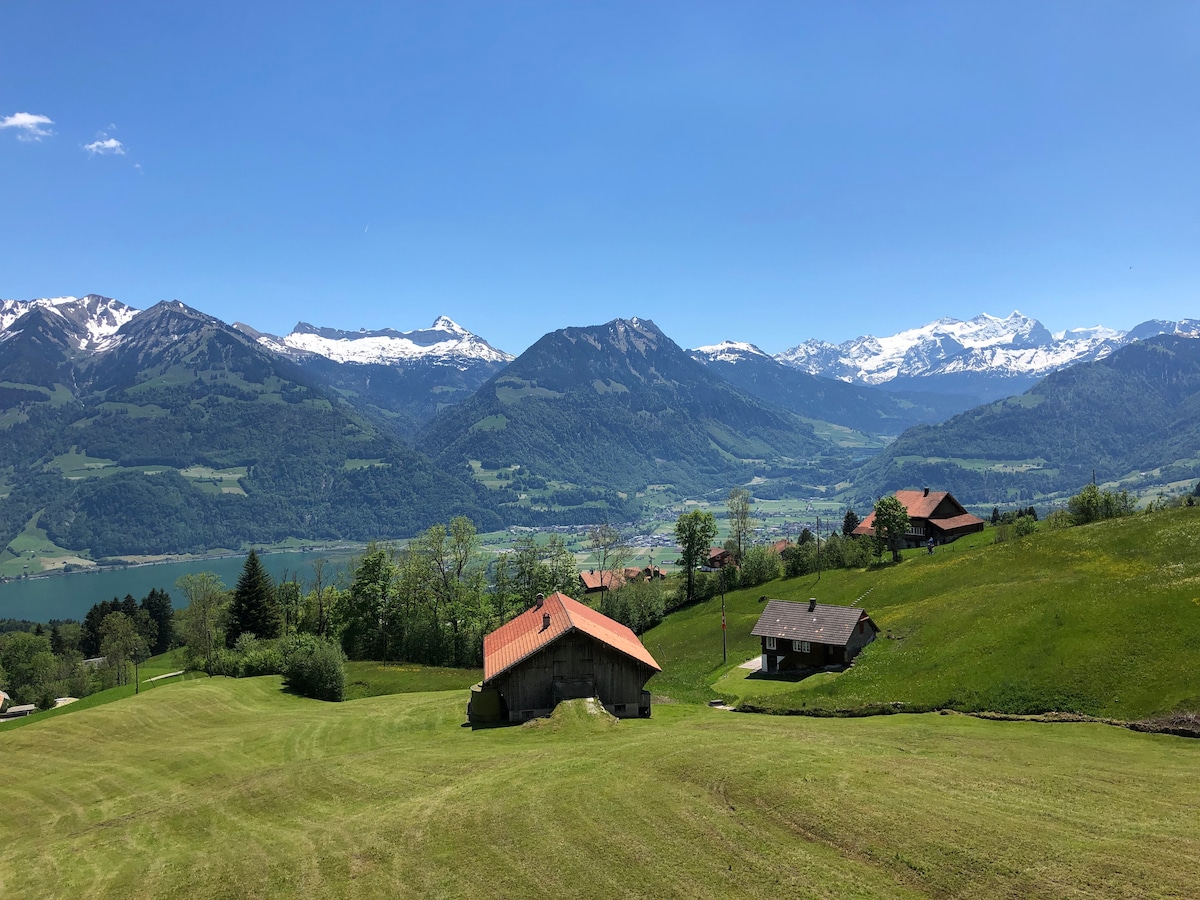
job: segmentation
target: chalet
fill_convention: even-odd
[[[650,582],[656,579],[665,579],[665,574],[656,566],[647,566],[642,568],[632,567],[626,567],[620,570],[601,571],[593,568],[579,575],[585,594],[590,594],[619,589],[627,583],[644,582]]]
[[[847,665],[877,635],[878,629],[865,610],[857,607],[826,605],[811,599],[807,603],[769,600],[751,633],[761,639],[762,664],[761,671],[765,673],[795,672],[810,668]]]
[[[469,713],[472,725],[504,720],[518,722],[550,714],[561,700],[594,697],[616,717],[650,716],[650,697],[643,687],[652,675],[662,670],[631,629],[561,593],[550,595],[484,638],[484,680],[473,689]]]
[[[793,546],[792,542],[788,539],[784,538],[777,541],[772,544],[770,549],[775,553],[781,555],[788,549]]]
[[[590,569],[589,571],[583,572],[579,575],[585,594],[592,594],[618,589],[626,583],[628,570],[623,571]],[[633,569],[635,573],[639,570]]]
[[[945,544],[964,535],[981,531],[986,527],[984,520],[970,513],[948,492],[943,491],[931,492],[928,487],[921,490],[898,490],[895,496],[907,510],[909,518],[908,530],[900,544],[901,548],[924,546],[932,538],[936,544]],[[856,536],[875,535],[873,511],[852,531]]]
[[[707,567],[714,569],[722,568],[735,564],[734,556],[729,550],[718,547],[711,547],[706,560]]]

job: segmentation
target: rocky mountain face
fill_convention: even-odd
[[[93,294],[81,298],[63,297],[26,301],[0,300],[0,338],[28,312],[41,309],[48,317],[62,320],[63,331],[72,349],[87,351],[101,349],[106,341],[137,314],[137,310],[113,299]]]
[[[885,337],[863,336],[838,345],[811,339],[779,354],[777,360],[806,372],[851,383],[885,387],[890,390],[918,388],[931,391],[967,394],[984,401],[1022,392],[1045,375],[1077,363],[1102,359],[1134,340],[1161,334],[1200,334],[1200,319],[1175,322],[1152,320],[1126,332],[1100,327],[1075,329],[1053,334],[1036,320],[1015,312],[1003,318],[983,314],[967,321],[947,318]]]
[[[342,363],[408,365],[420,362],[440,364],[464,368],[481,364],[500,366],[512,360],[512,356],[491,346],[482,338],[468,331],[447,317],[439,316],[429,328],[403,332],[391,329],[348,331],[319,327],[301,321],[285,338],[256,333],[260,342],[272,350],[298,358],[317,355]]]
[[[390,329],[349,331],[317,327],[301,321],[286,337],[265,334],[239,322],[234,326],[257,341],[262,346],[295,362],[315,379],[360,406],[365,406],[388,422],[400,434],[408,440],[440,410],[465,400],[482,384],[511,361],[512,357],[443,315],[428,328],[405,332]]]
[[[804,417],[831,423],[869,435],[894,437],[912,425],[939,422],[976,404],[975,398],[970,396],[917,391],[887,391],[877,387],[852,383],[810,374],[798,368],[784,364],[752,344],[728,341],[688,351],[691,356],[732,384],[753,395]]]

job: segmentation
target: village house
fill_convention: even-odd
[[[895,496],[906,509],[909,517],[909,527],[899,545],[901,549],[926,545],[931,538],[935,544],[948,543],[964,535],[981,531],[986,527],[984,520],[968,512],[948,491],[931,492],[928,487],[921,490],[898,490]],[[875,532],[873,511],[852,531],[855,536],[873,536]]]
[[[879,630],[863,608],[821,604],[811,598],[807,603],[776,600],[769,600],[751,633],[761,638],[762,672],[770,674],[802,671],[806,669],[847,666],[861,650],[874,639]]]
[[[592,568],[579,575],[585,594],[590,594],[619,589],[627,583],[642,582],[649,582],[656,579],[662,579],[666,577],[658,567],[647,566],[642,568],[632,567],[626,567],[620,570],[599,570]]]
[[[729,550],[718,547],[711,547],[707,556],[706,565],[708,568],[715,569],[723,568],[735,563],[734,556]]]
[[[643,689],[648,679],[662,669],[630,629],[560,592],[537,600],[535,605],[484,637],[484,680],[473,688],[468,712],[472,725],[506,720],[518,722],[550,714],[562,700],[594,697],[615,717],[649,717],[651,696]]]

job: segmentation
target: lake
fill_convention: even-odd
[[[185,599],[174,583],[183,575],[208,571],[215,573],[228,588],[235,587],[245,560],[244,555],[226,558],[166,563],[9,581],[0,585],[0,618],[16,618],[45,622],[51,619],[82,619],[94,603],[130,594],[140,601],[155,587],[168,591],[175,609],[185,606]],[[324,553],[294,551],[260,554],[264,567],[278,581],[284,574],[297,575],[302,583],[312,579],[312,561],[324,557],[327,561],[327,579],[333,579],[338,569],[344,570],[355,554],[351,551],[337,550]]]

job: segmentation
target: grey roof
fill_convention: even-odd
[[[849,641],[860,619],[867,615],[862,608],[821,604],[816,604],[813,610],[809,611],[809,603],[774,600],[769,600],[753,630],[752,635],[798,640],[831,645],[844,646]]]

